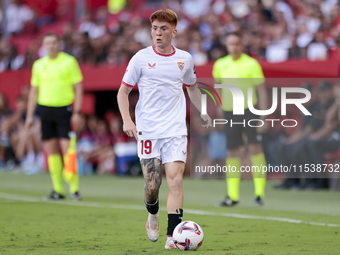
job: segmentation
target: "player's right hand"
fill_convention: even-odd
[[[33,124],[33,117],[26,117],[25,125],[25,129],[27,130],[30,129],[30,128]]]
[[[123,122],[123,129],[124,133],[130,137],[135,137],[135,138],[138,142],[138,139],[137,130],[135,125],[132,120],[128,120],[130,121]]]

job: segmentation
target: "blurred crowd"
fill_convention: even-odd
[[[116,153],[117,151],[115,145],[119,144],[121,145],[131,142],[135,145],[135,139],[130,138],[123,132],[122,125],[122,121],[119,113],[115,113],[108,111],[105,115],[104,119],[100,119],[94,115],[90,116],[82,115],[80,126],[77,129],[77,147],[78,159],[83,167],[81,170],[84,174],[91,174],[95,168],[98,174],[112,173],[113,174],[118,172],[116,159],[117,161]],[[128,169],[119,169],[122,174]]]
[[[28,130],[25,129],[24,125],[26,117],[28,93],[29,93],[29,86],[23,86],[20,94],[15,101],[15,109],[11,109],[8,104],[8,100],[4,94],[0,94],[0,168],[13,168],[17,163],[21,163],[29,171],[36,169],[45,169],[44,156],[42,152],[42,147],[40,127],[40,122],[36,117],[32,127]]]
[[[115,66],[125,64],[138,50],[151,45],[149,16],[155,9],[164,8],[171,8],[178,14],[179,22],[177,27],[178,33],[174,41],[174,45],[179,48],[190,52],[194,59],[196,65],[204,65],[209,61],[213,61],[227,54],[224,44],[227,33],[238,31],[242,36],[242,40],[245,46],[245,52],[254,58],[266,60],[270,62],[279,62],[291,59],[305,58],[311,60],[324,60],[333,56],[337,55],[337,49],[340,44],[340,6],[337,0],[233,0],[190,0],[138,1],[130,0],[124,1],[121,9],[114,13],[108,11],[107,1],[99,1],[95,7],[83,10],[77,22],[72,21],[68,18],[61,18],[57,6],[66,1],[51,0],[45,1],[11,0],[11,4],[6,9],[7,25],[2,33],[17,38],[14,42],[20,42],[20,35],[31,36],[39,41],[28,40],[25,51],[20,53],[11,39],[2,39],[0,45],[0,71],[31,67],[34,60],[45,55],[44,51],[40,46],[41,31],[47,24],[59,24],[62,28],[57,31],[63,39],[62,50],[76,57],[81,64],[102,65]]]
[[[336,80],[331,81],[319,81],[317,88],[310,83],[305,83],[301,86],[311,92],[311,99],[304,105],[311,115],[307,115],[301,114],[299,119],[301,124],[298,129],[291,133],[287,133],[288,128],[283,128],[278,132],[272,132],[266,136],[264,143],[265,153],[269,164],[277,166],[281,165],[288,166],[296,166],[298,171],[292,171],[286,174],[287,179],[283,182],[275,187],[281,189],[307,189],[311,190],[318,189],[340,189],[338,181],[340,177],[338,169],[339,168],[340,136],[340,84]]]
[[[286,178],[283,182],[275,186],[275,188],[282,189],[310,190],[321,189],[340,189],[339,163],[340,155],[340,85],[336,79],[328,80],[313,79],[310,83],[304,83],[300,86],[310,91],[311,99],[303,105],[313,115],[305,115],[292,105],[287,107],[287,115],[282,116],[279,108],[267,118],[276,120],[293,119],[299,124],[295,127],[284,127],[277,122],[268,132],[262,134],[262,143],[267,163],[273,167],[288,166],[296,167],[296,171],[288,173],[281,171],[267,173],[269,177]],[[208,178],[225,177],[225,172],[220,172],[211,173],[202,166],[224,166],[226,156],[228,152],[226,145],[228,138],[225,133],[225,125],[218,125],[212,129],[205,129],[201,127],[201,121],[199,115],[191,114],[190,142],[191,148],[190,153],[192,166],[201,166],[204,172],[196,172],[195,168],[191,168],[191,177]],[[243,166],[251,166],[249,152],[246,145],[241,147],[241,161]],[[243,173],[243,177],[252,178],[251,173]],[[216,112],[211,112],[213,118],[219,118]],[[268,88],[268,95],[271,95],[271,88]],[[298,98],[299,94],[292,95],[292,97]]]
[[[5,168],[9,169],[13,168],[17,165],[20,165],[26,173],[36,173],[46,169],[47,165],[45,161],[45,157],[42,145],[39,115],[39,105],[37,108],[33,125],[28,131],[24,126],[26,115],[29,86],[23,86],[20,95],[16,98],[15,105],[15,109],[11,109],[8,104],[8,100],[4,94],[0,94],[0,168]],[[119,114],[108,111],[103,119],[93,116],[82,115],[80,124],[77,128],[77,141],[78,161],[79,171],[83,174],[92,174],[95,170],[98,174],[113,173],[117,173],[116,157],[114,147],[117,144],[124,144],[135,140],[127,137],[123,132],[122,127],[122,122]],[[120,169],[123,173],[127,169]]]

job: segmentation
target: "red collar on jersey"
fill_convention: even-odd
[[[164,54],[157,52],[156,47],[155,49],[155,45],[152,46],[152,47],[154,51],[156,54],[161,56],[168,57],[173,56],[176,52],[175,48],[172,46],[173,50],[173,52],[169,54]]]

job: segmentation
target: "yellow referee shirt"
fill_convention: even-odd
[[[72,104],[74,100],[74,90],[73,85],[82,81],[83,79],[78,63],[74,57],[63,52],[59,52],[57,58],[51,59],[47,56],[44,57],[34,62],[32,70],[31,85],[39,88],[38,104],[51,107],[63,107]]]
[[[213,77],[221,84],[235,85],[241,89],[243,93],[244,97],[244,109],[248,109],[248,88],[253,86],[253,93],[252,97],[254,106],[257,102],[256,90],[255,88],[256,86],[264,83],[264,77],[261,66],[259,64],[255,59],[243,53],[238,60],[234,61],[230,55],[221,58],[216,61],[213,67]],[[233,98],[231,92],[227,89],[222,89],[222,109],[225,111],[233,111]]]

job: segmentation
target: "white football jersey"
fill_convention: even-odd
[[[174,51],[170,54],[162,54],[157,52],[154,45],[138,51],[132,58],[129,63],[122,82],[125,86],[133,87],[138,82],[139,98],[135,111],[137,132],[145,139],[153,139],[164,138],[183,135],[187,135],[187,131],[185,119],[186,117],[186,102],[183,89],[183,85],[188,86],[195,85],[196,81],[196,76],[194,64],[192,57],[188,52],[173,47]]]

